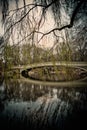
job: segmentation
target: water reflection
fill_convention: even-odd
[[[26,82],[20,79],[18,80],[14,80],[10,79],[3,82],[0,87],[0,125],[2,125],[3,129],[6,125],[6,127],[15,128],[13,127],[22,128],[29,128],[29,130],[38,129],[57,129],[62,130],[69,129],[73,128],[73,129],[80,126],[84,127],[87,124],[85,124],[87,117],[87,88],[81,88],[83,87],[77,88],[67,88],[48,86],[37,85],[33,84],[29,84],[29,82]]]

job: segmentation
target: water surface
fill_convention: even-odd
[[[86,125],[87,119],[87,88],[85,87],[66,87],[40,85],[32,84],[22,79],[10,79],[6,80],[3,80],[0,84],[0,126],[3,130],[6,126],[6,128],[17,128],[33,130],[34,129],[45,129],[43,130],[50,129],[55,129],[62,130],[69,129],[69,130],[73,128],[74,129],[78,128],[76,129],[87,127]]]

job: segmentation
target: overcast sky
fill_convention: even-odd
[[[47,15],[46,19],[46,23],[45,21],[44,26],[39,30],[42,32],[46,32],[54,28],[55,27],[56,27],[52,13],[49,12],[51,11],[47,11],[46,17]],[[47,37],[43,38],[43,40],[39,43],[45,47],[47,47],[51,46],[49,47],[53,46],[54,39],[52,35],[53,34],[48,35]],[[11,0],[9,6],[9,10],[12,10],[16,8],[16,4],[14,0]],[[1,20],[2,18],[1,13],[1,9],[0,12],[0,35],[4,35],[2,34],[4,33]],[[62,10],[63,14],[62,16],[63,18],[65,15],[66,20],[65,18],[66,21],[63,22],[67,22],[67,20],[67,18],[69,22],[69,17],[65,14],[64,10]],[[23,6],[23,0],[19,0],[18,6],[21,7]],[[32,0],[26,0],[26,4],[31,3],[32,3]],[[37,17],[36,15],[37,19],[39,16],[39,14],[38,16],[36,11],[36,13]],[[17,43],[16,39],[14,36],[15,39],[14,39],[16,42]],[[62,35],[60,34],[62,33],[58,34],[58,35]],[[62,30],[61,32],[63,32]],[[40,35],[39,36],[40,38]]]

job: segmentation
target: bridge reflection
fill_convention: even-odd
[[[58,130],[56,129],[63,130],[68,129],[68,130],[72,128],[74,129],[76,128],[83,127],[83,129],[86,125],[87,115],[87,88],[85,87],[75,87],[70,88],[65,87],[49,86],[33,84],[30,83],[20,79],[18,80],[13,80],[11,79],[4,82],[3,83],[2,89],[0,89],[0,96],[1,106],[2,106],[0,110],[0,127],[1,125],[3,129],[4,127],[15,128],[21,128],[33,130],[34,129],[53,129]],[[77,121],[78,119],[78,123]]]

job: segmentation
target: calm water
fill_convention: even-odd
[[[43,129],[41,130],[51,129],[66,130],[64,129],[71,130],[73,127],[73,130],[77,128],[81,128],[84,130],[85,127],[87,127],[86,125],[87,121],[87,88],[85,87],[71,88],[65,87],[67,88],[62,87],[48,86],[46,86],[31,84],[20,79],[16,80],[8,79],[10,80],[3,80],[0,84],[0,129],[8,128],[12,128],[16,127],[17,128],[33,130],[34,129]]]

